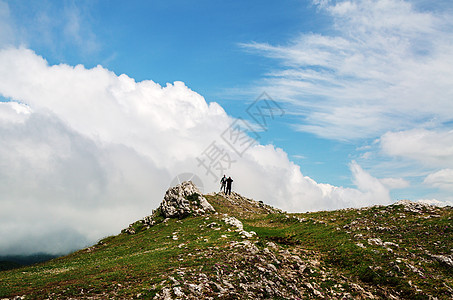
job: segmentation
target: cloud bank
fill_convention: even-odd
[[[204,98],[180,82],[163,86],[150,81],[138,82],[124,74],[118,75],[100,66],[88,70],[83,65],[71,66],[65,64],[51,65],[31,50],[23,48],[0,49],[0,95],[9,101],[0,102],[0,231],[0,254],[12,253],[21,254],[36,252],[61,253],[85,246],[104,236],[117,233],[129,223],[150,213],[160,202],[169,184],[176,175],[185,172],[194,172],[202,179],[206,193],[219,189],[218,183],[198,165],[197,158],[214,140],[236,160],[226,172],[235,179],[234,189],[243,194],[290,211],[316,210],[390,203],[389,191],[384,182],[371,176],[354,161],[349,165],[357,188],[346,188],[318,183],[302,174],[299,167],[289,160],[284,151],[271,145],[256,145],[247,150],[242,157],[237,156],[219,137],[233,121],[217,103],[207,103]]]

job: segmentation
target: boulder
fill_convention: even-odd
[[[166,218],[182,218],[189,215],[202,215],[211,212],[215,212],[215,211],[211,204],[201,194],[197,187],[190,181],[185,181],[180,184],[167,190],[159,209],[162,215]]]
[[[234,217],[226,216],[223,220],[225,223],[229,225],[238,228],[235,230],[239,231],[243,231],[243,226],[242,222],[237,219]]]

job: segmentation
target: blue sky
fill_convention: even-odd
[[[228,152],[236,161],[226,172],[232,175],[238,192],[291,211],[317,210],[390,203],[401,198],[440,204],[453,204],[453,70],[453,6],[451,1],[400,0],[222,1],[0,1],[0,142],[2,149],[0,200],[5,206],[3,222],[23,233],[0,246],[0,253],[17,251],[17,244],[28,239],[32,250],[35,234],[20,226],[18,219],[11,217],[23,207],[30,207],[30,220],[45,227],[58,213],[71,222],[54,235],[75,237],[71,247],[77,248],[115,230],[157,206],[169,182],[179,173],[192,172],[200,176],[207,192],[217,190],[217,184],[195,164],[197,159],[213,140],[222,144],[221,135],[236,118],[246,118],[253,129],[257,126],[245,111],[264,91],[285,110],[284,116],[271,119],[266,130],[260,130],[258,143],[240,157]],[[67,247],[53,240],[40,248],[45,252],[68,251]],[[117,219],[116,223],[92,220],[107,211]],[[46,212],[39,219],[31,210],[36,206]],[[78,226],[83,219],[91,229]]]
[[[51,21],[44,26],[48,34],[52,35],[52,46],[39,35],[33,36],[28,41],[31,47],[41,53],[52,63],[84,64],[88,67],[100,64],[118,73],[133,74],[136,80],[150,79],[163,84],[177,80],[183,81],[203,94],[211,94],[207,98],[221,93],[221,89],[244,85],[244,80],[250,81],[258,77],[268,68],[264,59],[248,54],[240,48],[237,44],[251,41],[279,43],[285,41],[304,27],[308,29],[319,29],[317,25],[304,21],[304,15],[308,16],[316,11],[310,4],[297,1],[286,1],[284,6],[271,1],[245,3],[238,1],[227,3],[220,1],[197,1],[192,3],[185,1],[136,1],[129,3],[122,1],[52,2],[10,2],[10,9],[16,13],[15,19],[22,25],[33,26],[33,22],[39,22],[39,13],[60,16],[61,20]],[[85,47],[70,39],[61,27],[69,10],[79,18],[80,26],[79,33],[84,40],[89,38],[91,47]]]

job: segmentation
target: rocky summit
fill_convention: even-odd
[[[197,215],[202,215],[208,212],[213,212],[215,211],[211,204],[201,194],[197,187],[190,181],[186,181],[176,186],[168,189],[165,194],[164,199],[160,205],[159,209],[163,216],[167,218],[180,218],[190,214]]]
[[[147,217],[133,223],[119,235],[107,237],[90,247],[45,263],[13,270],[0,272],[0,299],[309,299],[453,299],[453,244],[452,223],[453,211],[451,207],[438,207],[404,200],[391,205],[305,213],[288,213],[261,202],[233,193],[228,196],[222,193],[202,195],[191,182],[185,182],[168,190],[158,208]]]
[[[212,206],[200,192],[198,188],[190,181],[186,181],[174,187],[170,187],[166,192],[163,200],[157,210],[153,211],[151,215],[146,217],[143,219],[129,225],[130,226],[122,231],[124,233],[135,234],[137,226],[144,225],[147,229],[156,224],[161,217],[168,218],[178,218],[178,219],[186,217],[190,215],[197,216],[215,212],[215,210]]]

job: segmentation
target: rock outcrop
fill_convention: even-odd
[[[130,224],[128,228],[122,230],[122,233],[134,234],[139,230],[148,229],[152,226],[163,220],[162,218],[183,218],[190,215],[197,216],[215,212],[215,210],[212,206],[200,192],[198,188],[190,181],[185,181],[178,185],[170,188],[166,191],[164,198],[157,210],[156,210],[149,216],[132,224]]]
[[[202,215],[208,212],[213,212],[215,211],[211,204],[201,194],[197,187],[190,181],[186,181],[178,185],[167,190],[163,200],[159,207],[161,214],[166,218],[181,218],[190,215]]]

